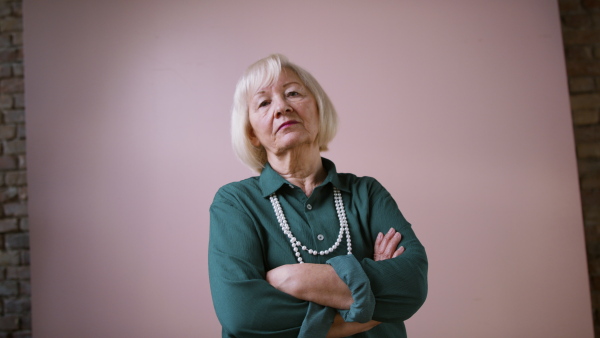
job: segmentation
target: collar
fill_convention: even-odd
[[[259,178],[259,183],[263,197],[267,197],[281,188],[284,184],[289,185],[290,183],[282,177],[274,170],[272,168],[268,162],[267,162]],[[338,176],[335,165],[332,161],[322,157],[322,164],[327,173],[325,180],[318,186],[323,186],[330,183],[341,191],[350,192],[346,182],[341,181]]]

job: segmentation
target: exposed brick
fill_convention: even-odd
[[[6,330],[4,331],[11,330],[15,330],[19,329],[19,317],[16,315],[6,315],[8,316],[4,316],[0,317],[0,330]]]
[[[593,77],[587,76],[585,77],[574,77],[569,79],[569,88],[571,93],[591,92],[595,90],[595,82]]]
[[[29,234],[27,233],[9,233],[5,235],[5,244],[6,248],[10,250],[27,249],[29,248]]]
[[[596,29],[592,30],[569,30],[563,31],[563,40],[565,45],[588,44],[594,44],[600,41],[600,30]]]
[[[6,173],[5,178],[5,182],[7,185],[14,186],[19,186],[27,184],[27,176],[25,171],[16,171],[14,172],[10,172]]]
[[[0,251],[0,266],[10,266],[19,265],[20,261],[20,256],[18,252],[12,252]]]
[[[12,97],[14,101],[14,107],[17,108],[23,108],[24,106],[24,94],[20,93],[17,93],[12,96]]]
[[[17,195],[20,200],[27,200],[28,196],[28,187],[26,186],[22,186],[17,189]]]
[[[23,64],[21,63],[13,63],[12,68],[13,66],[13,75],[18,77],[22,77],[24,75],[23,68]]]
[[[581,189],[595,189],[600,188],[600,175],[596,174],[594,175],[586,175],[581,178],[580,182]]]
[[[581,1],[583,8],[595,10],[596,9],[600,9],[600,1],[598,0],[583,0]]]
[[[581,7],[580,0],[558,0],[560,11],[562,13],[564,13],[580,11]]]
[[[0,140],[5,140],[14,138],[16,135],[16,126],[14,125],[0,125]]]
[[[4,300],[4,310],[6,314],[20,314],[20,313],[29,311],[31,307],[31,303],[30,299],[26,298],[9,298]]]
[[[6,278],[9,279],[29,280],[30,278],[30,270],[29,266],[18,266],[16,267],[7,267],[6,270]]]
[[[600,106],[600,94],[590,94],[572,95],[570,99],[571,103],[571,108],[574,112],[575,110],[590,109],[595,109]]]
[[[596,76],[600,75],[600,60],[579,60],[577,61],[567,61],[567,71],[570,76],[578,76],[591,75]]]
[[[9,16],[12,12],[12,7],[10,3],[6,1],[2,1],[4,2],[0,2],[0,17],[4,17]]]
[[[13,15],[17,17],[22,17],[23,14],[22,9],[22,2],[20,1],[15,1],[11,2],[11,7]]]
[[[15,296],[19,294],[19,289],[18,282],[16,281],[9,281],[5,280],[5,281],[0,282],[0,296]]]
[[[31,333],[32,332],[27,330],[31,329],[31,322],[30,320],[26,322],[24,318],[21,318],[21,329],[26,331],[18,331],[11,334],[11,338],[30,338],[32,337]],[[29,323],[28,325],[25,323]]]
[[[8,17],[0,21],[0,31],[2,32],[6,32],[23,31],[22,22],[21,18],[15,17]]]
[[[28,217],[24,217],[19,220],[19,228],[24,231],[28,231],[29,229]]]
[[[21,323],[20,328],[23,330],[31,330],[31,312],[27,312],[29,313],[22,314],[20,320]],[[28,334],[30,335],[25,335],[21,337],[23,338],[31,338],[30,332],[24,331],[23,334],[29,333]],[[14,333],[12,338],[16,338],[17,337],[16,333]]]
[[[10,63],[15,62],[19,60],[19,52],[17,48],[8,48],[0,50],[0,63]]]
[[[28,211],[26,203],[18,202],[20,203],[5,203],[3,206],[4,214],[8,216],[23,216],[27,215]]]
[[[578,143],[577,146],[577,156],[581,158],[600,158],[600,142],[595,142],[593,143]]]
[[[0,170],[12,170],[17,169],[17,162],[14,156],[0,156]]]
[[[600,12],[595,12],[597,13],[591,13],[590,17],[591,17],[592,22],[592,26],[596,28],[600,27]]]
[[[595,141],[600,141],[600,125],[586,125],[584,126],[576,126],[574,129],[575,138],[577,143],[587,143]]]
[[[0,48],[7,48],[12,46],[11,38],[11,34],[3,33],[5,34],[0,34]]]
[[[9,78],[11,79],[6,79],[0,80],[0,92],[5,93],[3,94],[12,93],[20,93],[24,92],[24,80],[21,78]]]
[[[21,253],[21,264],[24,265],[30,265],[30,252],[26,250],[22,250]]]
[[[13,107],[13,96],[10,95],[0,94],[0,109],[8,109]]]
[[[15,187],[8,187],[0,189],[0,202],[3,202],[14,198],[18,196],[18,189]]]
[[[19,155],[17,156],[18,160],[18,168],[21,169],[26,169],[26,156],[24,155]]]
[[[4,152],[9,155],[12,154],[20,154],[25,153],[26,149],[26,141],[17,139],[17,140],[6,141],[4,144]]]
[[[22,46],[23,44],[23,40],[22,33],[20,32],[16,32],[11,34],[11,44],[14,46]],[[591,23],[591,18],[590,21]]]
[[[25,124],[21,124],[17,125],[17,138],[22,139],[24,139],[26,136],[26,131]]]
[[[6,110],[4,116],[6,124],[7,123],[18,123],[25,122],[25,115],[24,110]]]
[[[586,14],[571,14],[567,15],[563,15],[561,18],[563,25],[568,28],[573,28],[578,29],[590,27],[592,26],[592,19],[590,15]]]
[[[0,66],[0,78],[8,78],[12,76],[12,66],[9,64],[3,64],[1,65]]]
[[[31,293],[31,285],[29,281],[20,281],[18,282],[19,286],[19,294],[22,295],[30,295]]]
[[[10,232],[15,231],[19,229],[19,227],[17,223],[17,219],[1,219],[0,222],[0,233]]]
[[[566,46],[565,51],[565,56],[568,61],[585,60],[592,60],[594,57],[593,53],[593,49],[591,46],[581,45],[575,45],[571,46]]]
[[[573,111],[573,121],[574,125],[584,125],[595,124],[599,122],[600,122],[600,113],[598,110],[594,109],[590,109],[586,110],[581,110]]]

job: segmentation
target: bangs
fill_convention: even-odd
[[[249,67],[245,76],[245,82],[244,89],[246,98],[249,102],[253,95],[261,88],[270,86],[277,81],[282,69],[282,61],[288,61],[278,58],[272,58],[261,62],[257,62]]]

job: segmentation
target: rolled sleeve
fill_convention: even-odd
[[[346,283],[350,290],[354,301],[349,310],[339,310],[340,314],[346,322],[356,322],[365,323],[371,320],[375,307],[375,298],[371,288],[369,279],[358,260],[352,255],[346,255],[342,256],[338,256],[328,260],[326,263],[332,266],[340,278]]]

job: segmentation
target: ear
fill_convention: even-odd
[[[261,145],[259,140],[256,136],[252,128],[251,127],[248,131],[248,136],[251,144],[256,147],[260,147],[260,145]]]

